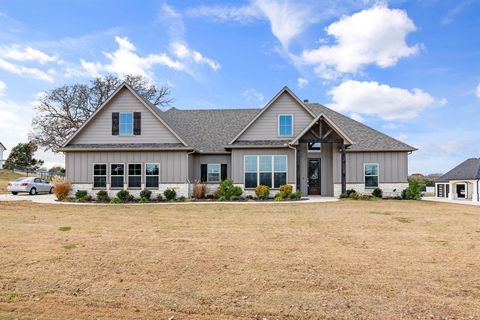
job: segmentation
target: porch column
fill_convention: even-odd
[[[300,150],[298,149],[302,149],[300,147],[300,142],[296,148],[295,155],[296,153],[296,191],[301,190],[301,175],[300,170],[301,172],[300,165]]]
[[[472,183],[473,186],[472,191],[472,201],[475,202],[479,202],[479,185],[478,180],[473,180]]]
[[[452,200],[456,199],[455,198],[454,187],[455,184],[451,182],[449,182],[449,191],[448,198]]]
[[[342,194],[346,193],[346,161],[345,146],[344,142],[342,142],[341,149],[341,192]]]

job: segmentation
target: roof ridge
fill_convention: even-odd
[[[258,111],[262,109],[260,108],[219,108],[199,109],[180,109],[176,107],[171,107],[171,108],[164,111],[165,112],[172,111],[170,110],[177,111],[254,111],[252,110]]]

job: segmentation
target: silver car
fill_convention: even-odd
[[[22,178],[18,178],[17,180],[8,183],[7,190],[11,192],[14,196],[21,192],[25,192],[31,194],[29,195],[34,195],[40,192],[53,193],[53,186],[47,181],[39,178],[31,177],[26,177]]]

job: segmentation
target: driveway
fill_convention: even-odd
[[[56,198],[55,195],[51,194],[41,194],[35,195],[23,194],[24,193],[16,195],[8,194],[0,194],[0,202],[3,201],[30,201],[38,203],[55,203]]]
[[[424,197],[421,199],[425,201],[440,202],[445,203],[460,204],[467,205],[480,206],[480,202],[474,202],[470,200],[453,200],[445,198],[429,197]]]

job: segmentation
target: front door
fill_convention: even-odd
[[[321,179],[320,159],[309,159],[308,162],[308,194],[313,195],[320,195],[321,193]]]
[[[456,185],[457,197],[460,198],[466,198],[466,194],[465,190],[466,185],[464,184],[458,184]]]

